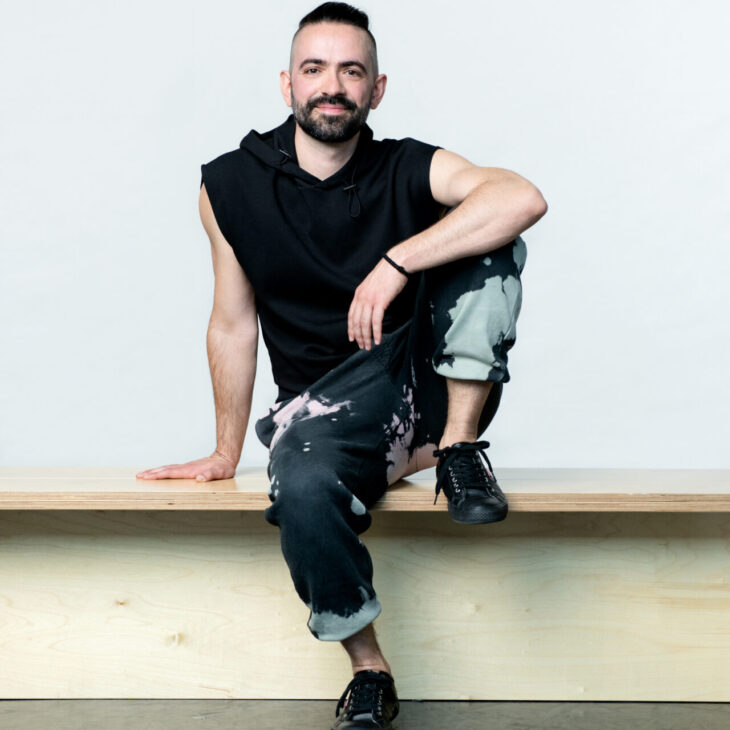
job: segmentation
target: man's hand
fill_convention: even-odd
[[[409,278],[382,258],[356,289],[348,314],[348,341],[356,340],[361,348],[371,349],[371,337],[376,344],[380,344],[382,332],[382,322],[385,310],[407,284]]]
[[[199,481],[215,480],[232,478],[235,474],[236,465],[231,459],[216,451],[210,456],[183,464],[173,464],[146,470],[137,474],[136,478],[147,479],[161,479],[180,478],[195,479]]]

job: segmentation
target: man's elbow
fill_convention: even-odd
[[[530,222],[529,225],[533,225],[545,215],[548,209],[547,203],[539,190],[532,185],[526,195],[526,200],[524,204],[526,215]]]

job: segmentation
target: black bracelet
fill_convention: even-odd
[[[398,270],[406,276],[410,278],[411,274],[408,272],[401,266],[389,258],[387,254],[383,254],[383,258],[384,258],[392,265]]]

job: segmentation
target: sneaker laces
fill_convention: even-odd
[[[438,496],[449,474],[451,475],[455,494],[462,494],[467,487],[484,489],[483,484],[485,478],[488,484],[487,492],[492,493],[491,487],[495,481],[493,468],[486,454],[481,450],[490,447],[489,441],[478,441],[474,442],[462,442],[432,451],[434,456],[446,456],[439,468],[439,473],[436,485],[436,495],[433,504],[436,504]],[[479,456],[480,455],[485,458],[489,467],[488,472]]]
[[[366,675],[359,672],[353,678],[345,689],[337,705],[335,712],[335,717],[339,716],[341,710],[344,706],[352,719],[361,719],[361,717],[372,717],[377,720],[382,719],[384,689],[392,684],[390,677],[378,675],[371,670],[363,670],[371,673]]]

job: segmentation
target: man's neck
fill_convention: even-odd
[[[351,139],[341,142],[323,142],[308,135],[296,124],[294,139],[297,161],[300,167],[321,180],[326,179],[334,174],[346,164],[356,149],[360,134],[359,130]]]

